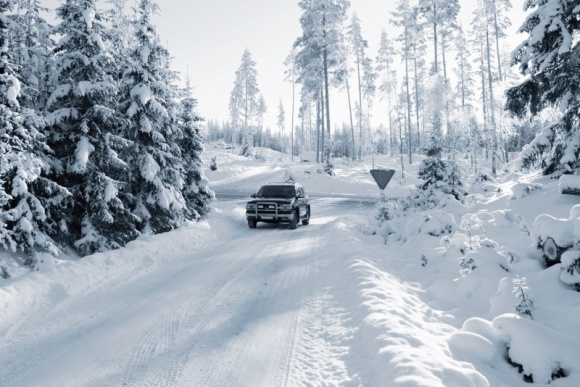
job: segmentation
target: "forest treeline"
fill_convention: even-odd
[[[567,152],[578,156],[578,143],[564,145],[573,125],[570,117],[560,120],[562,98],[570,115],[577,117],[576,109],[567,103],[576,100],[575,81],[577,77],[572,65],[577,43],[573,38],[578,27],[574,21],[579,12],[572,1],[559,0],[552,2],[533,0],[526,2],[527,18],[520,30],[523,41],[518,47],[507,37],[511,29],[510,13],[512,5],[510,0],[479,0],[468,4],[473,11],[468,21],[460,11],[463,2],[458,0],[397,0],[394,12],[386,17],[377,52],[370,52],[361,21],[348,0],[302,0],[297,3],[303,12],[299,21],[303,31],[291,45],[285,64],[285,77],[292,85],[291,129],[284,133],[285,108],[279,103],[277,128],[264,127],[263,117],[268,108],[259,90],[256,64],[247,48],[243,54],[230,97],[230,116],[228,120],[208,122],[208,137],[242,145],[242,154],[248,155],[252,146],[265,146],[297,155],[303,150],[314,150],[331,174],[331,157],[345,157],[360,161],[367,155],[384,154],[400,158],[403,172],[405,162],[413,164],[413,155],[434,147],[454,158],[459,153],[470,159],[474,169],[488,167],[494,176],[513,154],[528,148],[517,162],[519,168],[543,167],[546,172],[573,169],[575,162],[560,157]],[[348,105],[348,119],[344,123],[332,118],[333,106],[340,99],[340,106]],[[557,91],[549,86],[554,75],[558,81]],[[568,63],[563,69],[557,68],[562,60]],[[529,75],[533,79],[521,83]],[[575,78],[569,84],[566,77]]]

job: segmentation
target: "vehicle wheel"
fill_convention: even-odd
[[[255,229],[257,225],[257,221],[252,219],[248,219],[248,224],[249,228],[254,229]]]
[[[289,224],[289,228],[291,229],[295,229],[297,228],[297,224],[298,222],[299,216],[297,212],[294,212],[293,217],[290,222]]]
[[[310,208],[308,208],[307,211],[306,218],[302,220],[302,224],[304,225],[308,225],[309,224],[310,216]]]

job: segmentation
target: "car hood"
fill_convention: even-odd
[[[279,204],[292,204],[295,199],[279,198],[262,198],[258,197],[249,201],[248,202],[248,203],[267,202],[273,202]]]

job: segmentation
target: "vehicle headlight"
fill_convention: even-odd
[[[290,204],[283,204],[279,205],[279,210],[284,211],[291,211],[292,209],[292,205]]]
[[[254,203],[247,203],[246,208],[248,210],[255,210],[256,208],[256,204]]]

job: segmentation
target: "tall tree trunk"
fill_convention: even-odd
[[[403,131],[401,123],[400,111],[397,109],[398,120],[399,134],[399,149],[400,155],[401,175],[401,180],[404,181],[405,179],[405,175],[404,158],[403,153],[404,155],[403,148],[403,140],[402,135]]]
[[[329,87],[328,65],[327,56],[327,50],[328,49],[324,48],[323,53],[324,78],[324,83],[325,89],[324,91],[326,104],[325,108],[326,112],[326,125],[328,132],[328,147],[330,147],[330,110]],[[330,163],[330,151],[328,155],[327,163]]]
[[[248,110],[248,80],[246,76],[245,83],[245,108],[244,127],[244,136],[246,131],[247,131]],[[242,140],[243,142],[243,138],[242,136]]]
[[[434,18],[433,27],[434,51],[434,73],[437,74],[438,72],[438,46],[437,25],[437,7],[435,1],[432,1]]]
[[[480,42],[480,65],[481,73],[482,89],[481,87],[482,93],[482,98],[483,120],[484,146],[485,156],[486,159],[489,159],[489,132],[487,126],[487,100],[485,82],[485,70],[484,59],[483,42]]]
[[[291,111],[292,109],[291,115],[292,113],[291,122],[291,161],[293,161],[294,145],[294,126],[295,104],[295,61],[293,61],[292,74],[292,106]]]
[[[406,31],[405,32],[405,78],[406,88],[407,110],[407,118],[406,118],[408,142],[408,158],[409,164],[412,164],[412,147],[411,124],[411,100],[409,84],[409,69],[408,60],[409,48],[407,27],[405,27]]]
[[[497,133],[495,123],[495,112],[493,90],[493,85],[491,65],[491,58],[489,36],[489,31],[486,27],[486,43],[488,79],[489,89],[490,113],[492,136],[492,168],[491,173],[495,176],[497,172],[497,161],[496,157],[497,145]],[[487,8],[486,10],[486,20],[488,17]]]
[[[503,79],[502,75],[501,60],[499,42],[499,29],[497,19],[497,13],[496,0],[493,0],[494,22],[495,37],[496,49],[497,62],[498,66],[498,72],[499,80],[501,83]]]
[[[363,116],[362,99],[362,88],[360,70],[360,59],[357,54],[357,72],[358,86],[359,108],[359,148],[358,155],[359,161],[362,161],[362,153],[363,133],[363,124],[362,120]]]
[[[324,88],[322,87],[320,92],[321,114],[321,129],[320,134],[321,138],[320,157],[322,163],[326,162],[324,161],[325,144],[325,97]]]
[[[349,84],[348,77],[346,77],[346,85],[347,95],[349,110],[350,122],[352,141],[352,153],[351,157],[353,161],[356,159],[356,147],[355,138],[354,127],[352,109],[351,102],[350,89]]]
[[[420,121],[419,100],[418,74],[418,66],[417,59],[416,44],[413,45],[414,56],[413,61],[414,59],[414,76],[415,98],[415,109],[417,128],[417,145],[420,149],[421,145],[421,135],[419,126]]]
[[[454,140],[454,135],[452,127],[450,121],[449,104],[448,89],[449,83],[447,75],[446,61],[445,50],[445,33],[442,33],[441,39],[442,49],[442,59],[444,82],[445,87],[444,92],[445,105],[446,123],[447,128],[448,148],[450,151],[453,161],[455,157]]]
[[[318,97],[316,101],[316,162],[319,163],[321,162],[320,156],[321,150],[320,152],[321,145],[320,141],[321,137],[321,129],[320,131],[322,119],[321,108],[322,101],[321,96],[322,92],[320,92]]]

